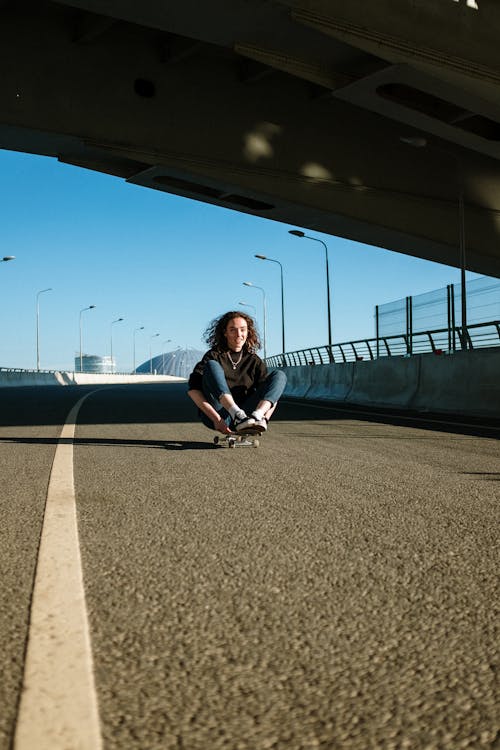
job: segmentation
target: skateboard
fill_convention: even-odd
[[[232,448],[239,447],[252,447],[257,448],[260,443],[259,438],[261,433],[257,431],[246,433],[236,434],[216,435],[213,439],[213,441],[216,446]]]

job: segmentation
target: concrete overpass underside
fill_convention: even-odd
[[[59,161],[115,175],[129,182],[452,265],[459,265],[459,193],[464,188],[467,268],[500,277],[500,7],[495,0],[295,0],[103,0],[0,0],[0,147],[56,157]],[[418,138],[419,149],[401,142],[400,137]]]

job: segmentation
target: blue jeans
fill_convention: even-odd
[[[230,394],[222,366],[216,360],[207,360],[204,370],[202,381],[202,389],[205,396],[211,405],[219,414],[228,426],[232,426],[232,418],[225,408],[220,404],[219,399],[223,394]],[[279,399],[282,394],[286,384],[286,374],[280,370],[272,370],[264,381],[258,385],[255,391],[248,395],[244,402],[237,405],[249,415],[255,409],[260,401],[266,400],[274,405]],[[206,427],[213,428],[213,421],[200,411],[201,418]]]

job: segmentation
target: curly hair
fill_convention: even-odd
[[[245,313],[240,311],[229,311],[218,317],[212,320],[208,326],[204,333],[204,339],[210,347],[220,352],[228,351],[228,347],[225,333],[228,323],[235,318],[242,318],[246,321],[248,329],[248,337],[242,349],[246,352],[252,353],[260,348],[260,342],[255,322],[252,317]]]

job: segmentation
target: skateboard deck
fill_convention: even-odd
[[[257,448],[259,445],[260,432],[253,432],[251,433],[216,435],[213,440],[213,441],[216,446],[232,448],[239,447],[252,447]]]

